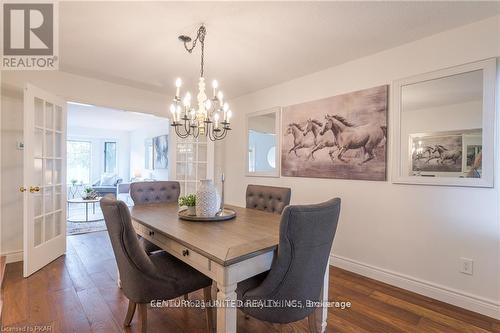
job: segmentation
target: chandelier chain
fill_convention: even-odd
[[[190,48],[187,41],[184,41],[184,46],[186,50],[190,53],[194,50],[196,46],[198,41],[200,42],[201,46],[201,56],[200,77],[204,77],[204,43],[207,32],[205,27],[202,24],[198,30],[196,38],[192,41]]]

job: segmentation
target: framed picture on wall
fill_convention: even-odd
[[[383,181],[386,177],[386,153],[387,131],[388,85],[380,86],[285,107],[282,112],[281,175],[288,177],[308,177]]]
[[[166,169],[168,166],[168,135],[158,136],[153,138],[153,169]]]
[[[144,168],[148,170],[154,169],[153,168],[153,139],[151,138],[149,138],[145,140],[145,154],[144,158],[145,162]]]

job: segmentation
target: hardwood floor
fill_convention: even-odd
[[[22,263],[7,264],[4,287],[4,309],[1,329],[40,325],[51,325],[51,332],[101,332],[105,333],[120,332],[140,332],[139,319],[135,315],[131,327],[125,329],[121,326],[127,312],[127,300],[116,284],[116,266],[106,232],[98,232],[68,237],[68,250],[66,256],[61,257],[27,279],[22,278]],[[330,300],[349,301],[353,306],[349,309],[330,309],[327,332],[363,333],[444,332],[466,332],[471,333],[500,332],[500,322],[492,319],[336,268],[330,268]],[[148,332],[206,332],[205,310],[197,308],[156,308],[148,311]],[[253,318],[246,320],[240,312],[238,318],[238,332],[301,332],[307,332],[307,321],[280,326],[262,322]],[[190,299],[202,299],[204,294],[200,291],[190,295]]]

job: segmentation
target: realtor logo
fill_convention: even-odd
[[[3,29],[2,35],[3,39],[2,66],[2,70],[53,70],[58,68],[58,58],[56,52],[58,44],[56,39],[57,27],[57,3],[3,3],[2,7]]]

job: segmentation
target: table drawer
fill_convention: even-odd
[[[193,250],[188,248],[181,244],[165,236],[156,232],[145,226],[136,222],[133,223],[136,232],[146,239],[150,241],[164,249],[175,256],[201,271],[210,271],[210,260],[204,256],[197,252]]]
[[[196,267],[202,267],[205,269],[210,270],[210,260],[204,256],[193,250],[186,247],[179,243],[169,239],[168,242],[170,243],[169,246],[172,251],[183,257],[183,261],[185,259],[190,262]]]

